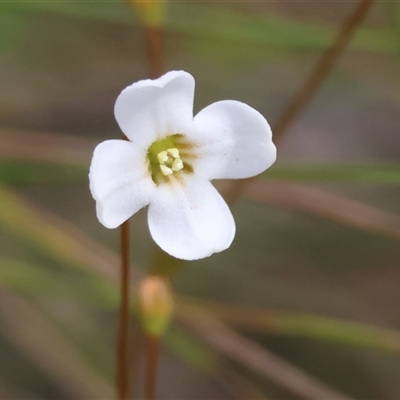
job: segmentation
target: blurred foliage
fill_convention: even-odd
[[[168,15],[172,17],[167,19],[165,25],[167,29],[185,34],[200,35],[205,41],[211,37],[233,41],[247,41],[252,43],[311,48],[325,48],[330,44],[336,28],[332,26],[283,18],[265,13],[259,14],[244,13],[233,6],[227,6],[216,3],[205,5],[195,1],[173,2],[169,3]],[[128,4],[132,1],[96,2],[95,8],[91,1],[75,2],[49,1],[27,1],[1,2],[0,9],[5,11],[2,15],[5,21],[9,21],[5,28],[18,16],[22,18],[33,13],[55,13],[67,16],[98,20],[106,22],[124,23],[129,25],[138,23],[130,12]],[[394,52],[398,50],[397,41],[390,26],[376,28],[360,28],[352,45],[355,49],[367,51]],[[19,26],[13,24],[15,29]],[[156,3],[165,3],[161,1]]]
[[[308,111],[278,146],[280,161],[258,181],[265,191],[276,189],[275,197],[250,195],[234,207],[238,230],[234,244],[227,252],[181,267],[173,280],[177,304],[174,323],[165,338],[166,349],[161,360],[159,398],[301,398],[290,386],[297,378],[311,390],[334,390],[358,398],[395,399],[400,391],[398,378],[400,339],[398,217],[400,210],[399,72],[399,4],[377,3]],[[0,202],[0,398],[103,398],[112,396],[119,259],[116,233],[105,230],[95,220],[94,205],[87,188],[87,169],[95,142],[120,134],[111,115],[114,99],[123,86],[146,75],[140,17],[134,15],[129,1],[0,1],[0,86]],[[253,104],[274,122],[316,61],[316,56],[329,45],[355,3],[257,2],[172,2],[168,3],[165,31],[166,66],[191,70],[198,81],[198,104],[230,96]],[[153,256],[144,212],[132,219],[133,292]],[[140,334],[133,327],[132,340],[136,371],[142,367]],[[264,366],[267,361],[289,378],[289,385],[255,364],[257,360]],[[135,394],[140,397],[140,380],[136,380]],[[234,343],[232,354],[223,344]],[[281,356],[277,361],[267,350]],[[279,183],[289,185],[278,192]]]

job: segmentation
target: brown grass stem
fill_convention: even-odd
[[[358,229],[364,232],[369,232],[400,241],[400,216],[384,211],[377,208],[319,188],[299,184],[278,182],[266,182],[261,180],[252,182],[246,188],[244,194],[245,197],[264,205],[281,207],[287,210],[294,210],[308,213],[345,226]]]
[[[400,353],[400,331],[373,324],[346,319],[342,319],[306,312],[288,311],[277,308],[266,307],[244,304],[233,304],[215,300],[208,300],[196,298],[192,296],[175,296],[176,302],[175,315],[179,318],[195,312],[194,307],[201,311],[205,310],[222,322],[243,332],[269,334],[289,337],[318,339],[328,343],[337,343],[386,351],[398,354]],[[379,321],[379,314],[374,318]]]
[[[146,334],[147,363],[146,368],[145,394],[145,400],[155,400],[156,396],[157,376],[158,364],[160,349],[160,338],[157,336],[149,334]]]
[[[350,398],[344,394],[315,379],[315,378],[272,353],[254,341],[247,338],[216,319],[209,313],[197,307],[181,304],[181,310],[186,309],[185,313],[179,313],[178,318],[183,324],[188,326],[200,337],[219,352],[230,359],[237,362],[246,367],[271,380],[298,398],[306,398],[312,400],[330,399],[341,400],[350,400]]]
[[[354,11],[350,16],[343,24],[331,46],[324,51],[316,65],[300,89],[294,96],[289,104],[286,108],[276,124],[272,128],[275,142],[279,141],[303,111],[312,99],[334,66],[336,61],[345,48],[364,19],[374,0],[361,0]],[[225,192],[224,196],[228,203],[232,204],[238,200],[243,193],[248,182],[255,178],[250,178],[233,182]]]
[[[118,400],[124,400],[128,399],[129,393],[129,309],[129,289],[130,285],[129,272],[129,221],[127,221],[122,224],[120,229],[121,239],[121,283],[120,287],[121,295],[121,300],[119,314],[119,327],[117,349],[117,380]]]
[[[314,96],[325,79],[331,71],[337,59],[351,39],[365,17],[374,0],[361,0],[353,13],[344,23],[338,33],[332,45],[325,50],[308,78],[289,104],[273,129],[275,140],[279,138],[298,117]]]

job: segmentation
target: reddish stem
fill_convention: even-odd
[[[118,400],[124,400],[128,399],[129,393],[129,365],[128,361],[129,353],[129,343],[128,339],[129,335],[129,285],[130,281],[129,276],[129,222],[127,221],[122,224],[120,229],[121,239],[121,300],[119,316],[119,326],[117,350],[117,378]]]
[[[157,27],[145,26],[145,33],[146,53],[148,62],[148,66],[150,78],[154,79],[160,77],[164,72],[164,65],[163,36],[163,32],[162,28]]]
[[[353,12],[343,24],[331,46],[324,51],[316,65],[298,92],[296,93],[278,121],[272,128],[274,140],[275,144],[286,134],[288,129],[296,120],[313,98],[334,66],[337,59],[351,39],[366,16],[374,0],[361,0]],[[223,194],[228,204],[232,205],[238,200],[245,190],[247,183],[256,178],[248,178],[233,182],[230,186]]]
[[[145,32],[146,52],[148,64],[149,76],[153,79],[160,77],[164,72],[164,50],[163,52],[164,38],[163,29],[160,27],[145,26]],[[145,400],[154,400],[156,395],[157,377],[158,361],[160,349],[160,338],[152,335],[146,334],[146,343],[147,359],[145,389]]]
[[[320,59],[312,71],[310,75],[296,95],[295,95],[276,125],[273,130],[275,139],[281,136],[287,129],[298,117],[302,113],[334,66],[338,57],[343,51],[366,16],[374,0],[361,0],[353,12],[341,27],[332,45],[325,50]]]
[[[160,338],[157,336],[147,334],[146,337],[147,361],[146,371],[145,394],[145,400],[155,400],[156,394],[157,373],[159,356],[160,350]]]

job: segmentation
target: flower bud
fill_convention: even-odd
[[[139,304],[142,326],[145,332],[157,336],[162,336],[167,328],[170,321],[173,309],[173,300],[170,286],[166,280],[157,276],[148,276],[141,282],[139,290]]]

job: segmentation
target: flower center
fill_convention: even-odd
[[[183,163],[180,157],[178,148],[169,148],[169,149],[162,151],[158,153],[157,157],[159,161],[161,172],[166,176],[171,175],[174,171],[176,172],[183,169]]]
[[[147,156],[149,163],[149,168],[153,182],[157,185],[163,182],[169,182],[171,177],[179,178],[181,172],[192,173],[193,169],[187,161],[187,160],[191,158],[191,150],[193,146],[189,143],[183,135],[179,134],[174,134],[153,143],[148,149]]]

